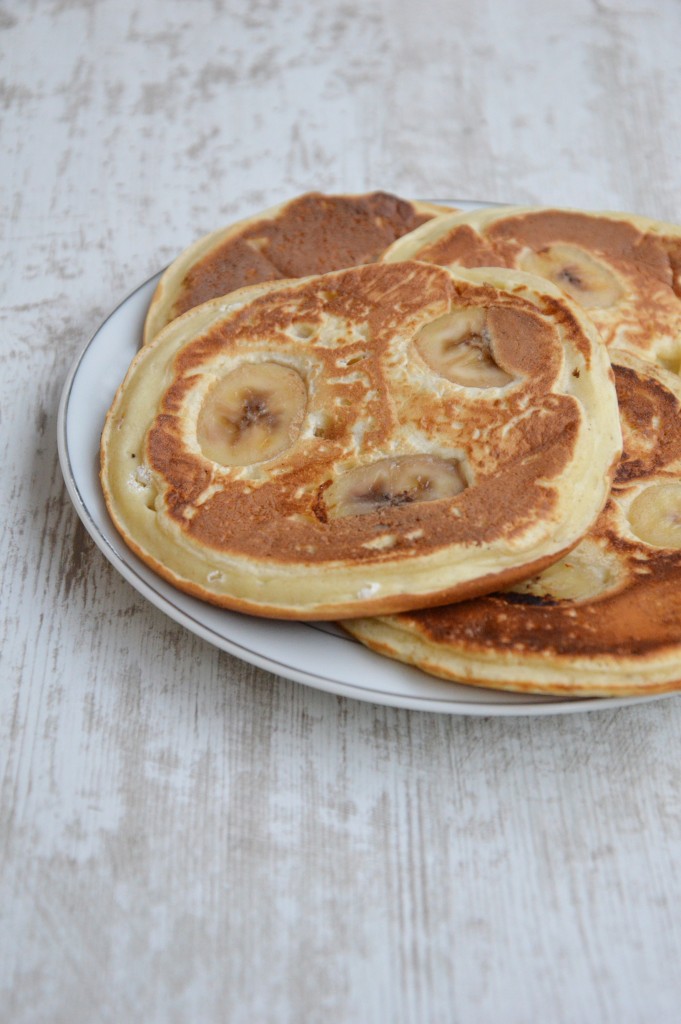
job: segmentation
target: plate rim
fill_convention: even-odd
[[[280,676],[325,692],[383,706],[412,710],[480,717],[532,717],[615,709],[675,696],[671,693],[623,697],[554,697],[547,695],[532,695],[470,687],[472,696],[485,689],[487,694],[496,692],[505,699],[497,703],[463,699],[459,696],[452,700],[434,696],[414,696],[380,690],[320,675],[276,659],[221,635],[187,611],[175,604],[137,572],[134,553],[130,552],[127,559],[119,554],[102,531],[93,510],[89,507],[80,489],[69,446],[68,427],[73,415],[71,401],[74,386],[87,354],[109,322],[143,290],[158,281],[164,270],[160,270],[132,289],[105,317],[74,357],[62,386],[57,417],[57,447],[61,471],[69,497],[80,520],[95,544],[115,570],[147,601],[174,621],[213,646],[249,663]],[[458,199],[438,200],[451,204],[482,205],[503,205]],[[313,623],[294,623],[318,630]],[[422,673],[430,681],[447,682]],[[366,653],[378,658],[382,657],[364,648]],[[357,643],[348,637],[348,643]]]

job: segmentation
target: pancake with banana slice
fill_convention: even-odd
[[[107,417],[101,444],[101,481],[111,517],[129,546],[156,571],[185,591],[226,607],[277,618],[322,619],[395,611],[469,597],[511,583],[556,559],[585,533],[606,500],[621,444],[615,390],[607,352],[591,322],[557,289],[542,280],[507,270],[452,272],[422,263],[368,265],[297,281],[261,285],[206,303],[176,320],[137,355]]]
[[[165,271],[152,298],[145,322],[144,340],[147,344],[167,323],[188,310],[210,299],[259,282],[309,276],[375,261],[393,241],[448,208],[422,202],[408,201],[382,191],[360,195],[328,195],[313,191],[205,236],[184,251]]]
[[[439,216],[393,244],[382,257],[387,261],[417,259],[449,267],[504,266],[544,276],[562,289],[589,313],[609,347],[627,350],[677,373],[681,370],[681,227],[625,213],[589,213],[569,210],[506,207]]]
[[[612,350],[624,439],[624,451],[608,502],[593,528],[573,551],[537,576],[502,592],[448,607],[375,619],[360,619],[344,624],[350,633],[375,650],[419,667],[434,675],[478,686],[534,693],[582,696],[621,696],[653,694],[681,688],[681,382],[677,376],[624,352]]]

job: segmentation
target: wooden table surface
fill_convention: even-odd
[[[111,568],[86,534],[68,500],[56,457],[56,416],[60,390],[75,354],[113,306],[200,234],[303,191],[391,190],[401,194],[624,209],[681,221],[681,5],[675,0],[435,1],[337,0],[323,6],[294,1],[27,0],[0,6],[2,329],[2,677],[0,691],[0,1018],[4,1023],[365,1022],[369,1024],[678,1022],[681,1018],[681,701],[676,697],[630,708],[563,717],[494,719],[441,716],[340,699],[274,676],[218,651],[156,611]]]

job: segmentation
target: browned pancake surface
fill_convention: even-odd
[[[244,286],[268,280],[302,277],[373,262],[387,246],[433,216],[418,210],[414,204],[384,192],[356,196],[326,196],[320,193],[307,193],[285,204],[279,214],[271,218],[259,219],[231,235],[190,269],[183,280],[173,310],[174,317],[211,298],[226,294]]]
[[[522,298],[499,293],[498,289],[455,283],[449,275],[415,263],[408,278],[398,265],[336,276],[332,292],[323,281],[265,296],[189,346],[175,360],[176,381],[166,393],[146,444],[150,468],[167,484],[167,510],[181,530],[207,546],[287,561],[291,551],[304,552],[311,563],[342,559],[378,562],[403,554],[405,558],[448,543],[483,544],[502,536],[509,538],[551,514],[557,496],[545,483],[558,476],[571,458],[583,412],[572,396],[552,393],[562,366],[561,347],[553,331]],[[222,473],[220,492],[200,504],[189,520],[185,515],[214,479],[214,467],[184,447],[183,396],[193,386],[195,373],[216,357],[262,337],[279,354],[305,346],[289,333],[296,321],[320,328],[323,317],[368,324],[368,336],[354,343],[342,338],[331,348],[315,347],[317,404],[334,412],[322,435],[298,446],[274,478],[257,484]],[[477,484],[458,497],[459,516],[443,518],[440,503],[396,504],[362,516],[331,518],[326,514],[324,492],[333,479],[332,469],[352,451],[358,408],[370,426],[364,442],[374,452],[389,452],[397,431],[408,427],[465,452]],[[398,403],[388,378],[389,346],[396,330],[425,306],[475,305],[494,303],[497,361],[523,378],[522,386],[496,401],[452,390],[434,401],[428,377],[415,387],[407,378]],[[579,328],[561,304],[546,298],[546,311],[557,317],[577,349],[586,345]],[[367,552],[365,545],[383,531],[394,532],[395,543],[385,551]],[[339,351],[345,363],[356,362],[357,372],[339,385]],[[485,439],[483,445],[470,443],[473,428]]]

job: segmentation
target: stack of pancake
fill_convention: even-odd
[[[161,575],[186,592],[227,608],[278,618],[342,620],[344,629],[373,649],[459,683],[529,692],[599,696],[659,693],[681,685],[681,228],[629,215],[496,207],[465,214],[376,192],[366,196],[307,195],[202,239],[180,256],[162,276],[147,316],[144,342],[116,396],[101,436],[101,480],[110,515],[127,544]]]

